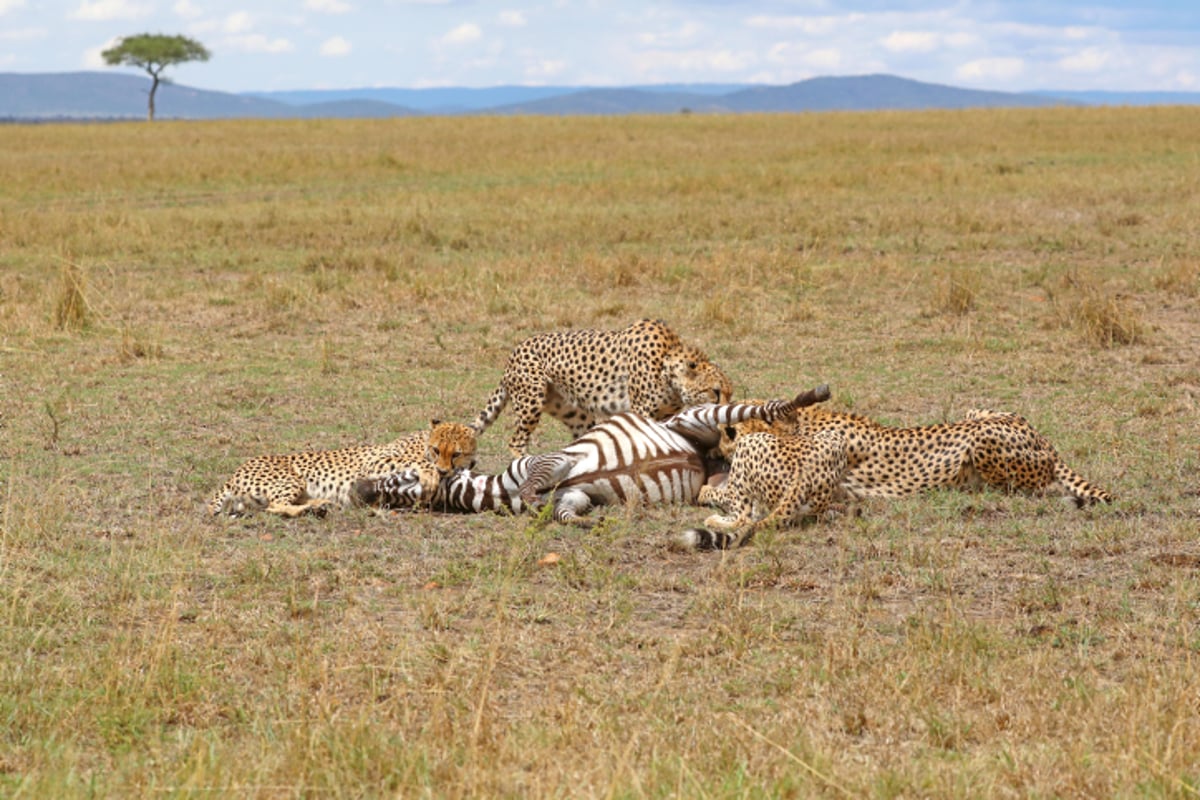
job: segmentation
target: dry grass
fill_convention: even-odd
[[[1200,549],[1196,537],[1200,483],[1200,318],[1196,318],[1197,110],[1178,108],[590,119],[460,119],[0,127],[6,178],[0,189],[0,647],[0,794],[7,796],[694,796],[727,797],[1195,796],[1200,789]],[[1080,472],[1118,495],[1116,506],[1077,513],[1053,500],[945,493],[867,506],[864,515],[766,535],[728,556],[672,554],[670,534],[703,518],[701,509],[618,510],[586,534],[531,519],[334,514],[324,520],[209,522],[202,501],[246,456],[387,439],[438,418],[469,420],[495,385],[510,346],[532,332],[566,326],[619,327],[641,316],[662,317],[720,361],[744,396],[780,396],[828,380],[836,405],[900,424],[939,421],[980,405],[1023,412]],[[484,467],[501,467],[510,419],[505,415],[481,442]],[[561,443],[563,429],[545,425],[535,447]]]

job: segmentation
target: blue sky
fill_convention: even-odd
[[[505,0],[298,0],[290,2],[219,0],[0,0],[0,72],[58,72],[105,68],[98,53],[121,36],[145,32],[189,35],[213,51],[210,62],[181,65],[166,73],[180,84],[223,91],[331,88],[529,85],[626,85],[664,83],[789,83],[815,76],[885,72],[925,81],[996,90],[1065,89],[1200,91],[1200,0],[1043,0],[1039,2],[784,0],[741,2],[734,0]]]

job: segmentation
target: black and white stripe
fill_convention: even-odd
[[[592,524],[583,516],[595,506],[625,504],[693,504],[708,475],[703,455],[718,442],[720,429],[750,419],[772,420],[793,410],[828,398],[828,387],[823,386],[789,401],[772,401],[761,405],[741,404],[714,404],[691,407],[660,423],[633,412],[620,413],[600,423],[560,451],[517,458],[499,475],[479,475],[463,470],[444,478],[427,504],[433,510],[466,513],[508,509],[516,513],[553,501],[555,521],[585,525]],[[390,508],[414,508],[426,504],[415,470],[410,470],[358,483],[356,492],[365,503]]]

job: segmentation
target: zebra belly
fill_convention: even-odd
[[[689,452],[639,459],[622,468],[605,470],[587,462],[577,465],[560,485],[560,489],[574,489],[585,492],[595,505],[645,504],[693,504],[706,477],[703,463],[697,453]]]

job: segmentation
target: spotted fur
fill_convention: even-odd
[[[741,546],[758,531],[768,527],[786,527],[799,524],[804,517],[823,515],[836,497],[847,467],[845,440],[842,430],[830,429],[807,435],[776,435],[765,431],[738,436],[727,481],[718,487],[706,486],[701,489],[697,502],[714,505],[730,513],[712,515],[705,522],[706,528],[693,528],[684,532],[677,543],[682,549],[725,549]]]
[[[259,511],[292,517],[307,513],[323,514],[332,503],[344,506],[353,503],[352,488],[357,480],[391,473],[413,467],[422,483],[433,490],[442,476],[455,470],[470,468],[475,462],[476,438],[473,429],[458,423],[444,423],[434,420],[429,429],[404,436],[384,445],[361,445],[332,450],[300,452],[286,455],[264,455],[246,461],[211,498],[208,507],[210,515],[240,516]]]
[[[517,421],[507,447],[516,458],[526,454],[530,438],[544,412],[564,422],[576,439],[599,421],[628,410],[657,421],[693,405],[731,402],[733,387],[728,377],[696,347],[684,343],[663,321],[645,319],[619,331],[573,330],[544,333],[526,339],[511,352],[502,380],[472,425],[479,434],[494,422],[509,402]]]
[[[1078,506],[1113,501],[1111,494],[1089,482],[1065,464],[1052,445],[1020,415],[987,409],[970,409],[959,422],[904,428],[887,427],[863,416],[817,408],[806,408],[769,426],[755,419],[723,429],[719,451],[729,457],[736,450],[740,437],[752,432],[809,433],[832,429],[844,431],[849,465],[842,487],[851,498],[882,497],[895,498],[938,487],[975,488],[985,485],[1005,491],[1064,495]]]

